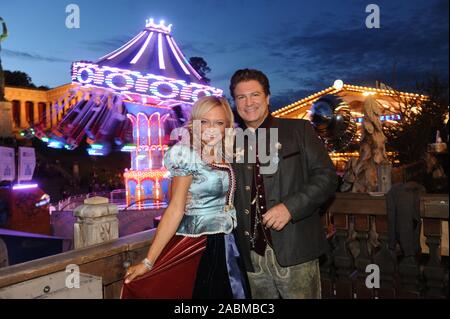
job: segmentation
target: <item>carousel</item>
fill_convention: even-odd
[[[164,205],[168,186],[168,173],[163,166],[162,160],[169,143],[171,130],[183,125],[193,103],[202,96],[222,96],[222,90],[207,85],[184,56],[171,34],[172,25],[165,25],[164,20],[156,24],[153,19],[148,19],[145,28],[120,48],[100,58],[96,62],[78,61],[72,64],[72,82],[75,86],[65,101],[71,105],[69,110],[54,130],[37,134],[50,147],[72,149],[78,147],[84,140],[89,144],[88,151],[91,156],[107,155],[111,151],[122,151],[131,153],[131,167],[124,172],[127,205],[136,204],[136,208],[141,208],[144,201]]]

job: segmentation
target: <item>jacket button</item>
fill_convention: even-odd
[[[245,189],[246,191],[250,191],[251,190],[250,186],[246,185],[248,186],[245,186]]]
[[[245,208],[244,213],[248,215],[250,212],[247,208],[246,210]]]
[[[248,231],[245,231],[244,234],[245,236],[249,236],[250,235]]]

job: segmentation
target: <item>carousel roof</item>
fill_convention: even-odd
[[[133,71],[137,71],[143,74],[157,74],[169,78],[184,80],[188,83],[193,83],[205,84],[200,76],[189,63],[177,45],[171,34],[171,25],[166,26],[162,20],[158,25],[151,19],[146,20],[146,27],[132,39],[118,49],[100,58],[95,64],[102,66],[106,66]]]
[[[412,93],[396,91],[390,88],[383,89],[345,84],[340,80],[336,80],[333,85],[323,90],[308,96],[288,105],[273,112],[272,115],[276,117],[291,117],[292,115],[302,111],[302,115],[295,116],[301,118],[307,115],[306,111],[311,107],[311,105],[321,97],[328,94],[335,94],[356,93],[361,94],[365,96],[375,94],[379,97],[391,97],[405,99],[413,99],[424,100],[428,99],[428,96]]]

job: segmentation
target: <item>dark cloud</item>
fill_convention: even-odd
[[[60,62],[64,63],[71,62],[70,60],[52,57],[44,56],[37,54],[19,51],[6,49],[2,49],[5,54],[5,56],[16,58],[31,60],[35,61],[48,62]]]
[[[106,54],[119,48],[132,39],[130,36],[122,35],[123,36],[110,37],[112,38],[102,40],[88,41],[84,41],[81,43],[83,47],[96,53],[103,52]]]
[[[198,55],[205,56],[223,54],[228,54],[237,52],[241,52],[247,48],[247,44],[243,42],[238,42],[228,43],[220,41],[215,42],[195,41],[190,41],[184,44],[179,44],[181,51],[186,54],[193,55]]]
[[[308,23],[304,29],[282,35],[278,41],[269,41],[269,36],[261,40],[266,43],[268,58],[279,63],[272,64],[270,72],[293,83],[294,90],[278,92],[277,101],[283,101],[303,92],[320,90],[331,85],[335,79],[340,78],[348,83],[373,86],[377,79],[401,89],[414,89],[416,83],[422,81],[432,73],[436,73],[448,81],[448,56],[449,52],[448,37],[448,1],[440,1],[421,9],[417,8],[400,12],[396,9],[382,11],[381,29],[368,29],[361,23],[354,25],[359,20],[352,17],[341,23],[335,16],[337,23],[325,24],[319,20]],[[287,103],[290,103],[305,96],[299,95]]]
[[[294,102],[315,92],[313,90],[297,89],[289,89],[275,94],[272,94],[270,101],[270,107],[271,111],[274,111],[278,109]]]

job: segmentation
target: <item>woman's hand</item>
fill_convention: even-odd
[[[125,275],[125,283],[127,284],[129,283],[137,277],[141,276],[150,271],[149,270],[144,264],[143,264],[141,263],[134,266],[129,267]]]

